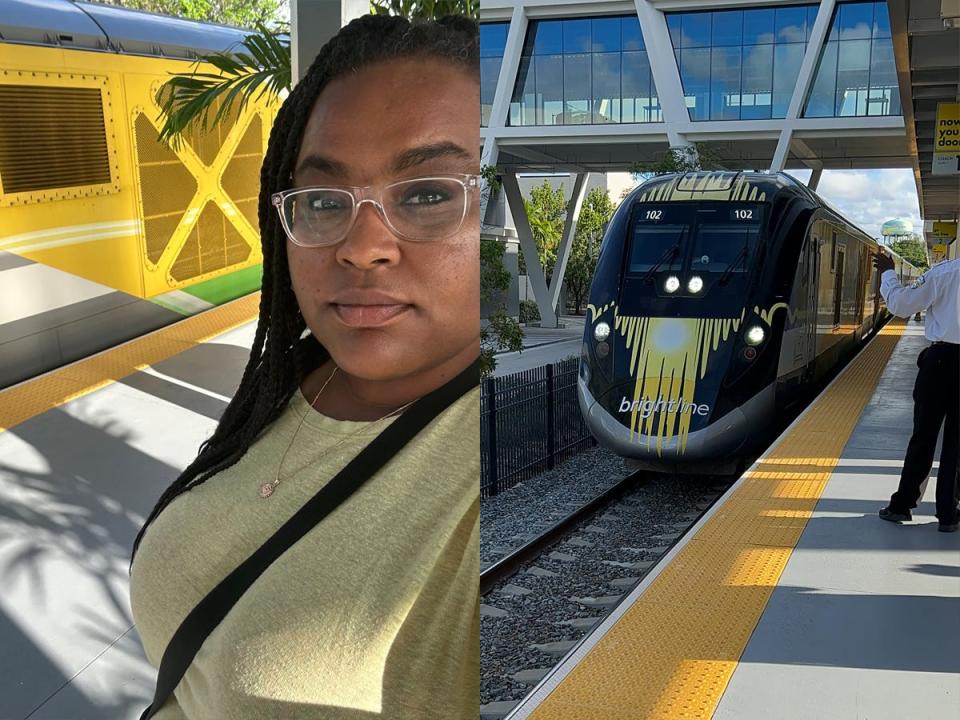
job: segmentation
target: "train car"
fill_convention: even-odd
[[[590,293],[578,384],[580,407],[592,434],[603,444],[641,468],[663,471],[735,473],[748,456],[766,446],[783,413],[806,397],[889,317],[879,291],[879,278],[872,261],[880,246],[805,186],[786,174],[735,172],[698,172],[656,177],[636,188],[619,206],[606,229]],[[895,257],[896,269],[904,282],[911,282],[920,272],[902,258]]]
[[[107,6],[64,0],[4,0],[0,20],[0,387],[8,386],[260,288],[262,262],[258,226],[259,171],[278,104],[264,97],[205,132],[192,131],[178,149],[157,141],[162,121],[154,95],[172,73],[218,71],[196,60],[199,55],[236,48],[250,31]]]

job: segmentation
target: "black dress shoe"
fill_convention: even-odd
[[[960,521],[955,521],[952,523],[939,523],[938,531],[943,532],[956,532],[960,527]]]
[[[904,512],[898,512],[887,506],[879,511],[879,517],[884,520],[896,523],[899,523],[912,520],[912,513],[908,510]]]

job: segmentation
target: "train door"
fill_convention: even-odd
[[[819,296],[820,248],[820,241],[814,235],[807,244],[805,260],[808,278],[807,293],[807,317],[805,342],[806,346],[806,357],[812,373],[817,351],[818,300]]]
[[[857,273],[854,286],[855,292],[855,311],[854,315],[856,328],[855,334],[858,339],[862,338],[863,334],[864,307],[867,284],[867,267],[865,261],[866,248],[861,242],[857,241]]]
[[[785,321],[777,373],[777,400],[787,407],[804,397],[804,389],[808,387],[815,374],[816,364],[818,284],[817,266],[818,242],[811,225],[808,229],[798,257],[789,297],[789,312]]]
[[[834,291],[834,316],[833,321],[834,327],[839,326],[841,318],[845,257],[845,248],[842,244],[838,244],[836,250],[835,278]]]
[[[881,299],[880,288],[880,277],[881,273],[876,270],[873,266],[873,256],[871,255],[869,260],[870,264],[868,267],[872,274],[873,306],[873,312],[871,326],[876,331],[878,324],[881,310],[880,303]]]

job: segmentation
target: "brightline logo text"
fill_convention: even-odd
[[[625,395],[620,402],[619,413],[638,411],[641,418],[646,418],[655,412],[664,412],[681,414],[686,413],[707,417],[710,411],[710,405],[704,404],[688,403],[682,400],[666,400],[661,396],[655,401],[651,399],[630,401]]]

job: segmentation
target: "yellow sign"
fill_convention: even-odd
[[[960,156],[960,103],[946,103],[940,102],[938,106],[936,115],[934,152],[947,155]]]
[[[932,248],[933,253],[946,253],[946,244],[935,244]]]
[[[957,221],[934,221],[931,234],[933,238],[952,240],[957,237]]]

